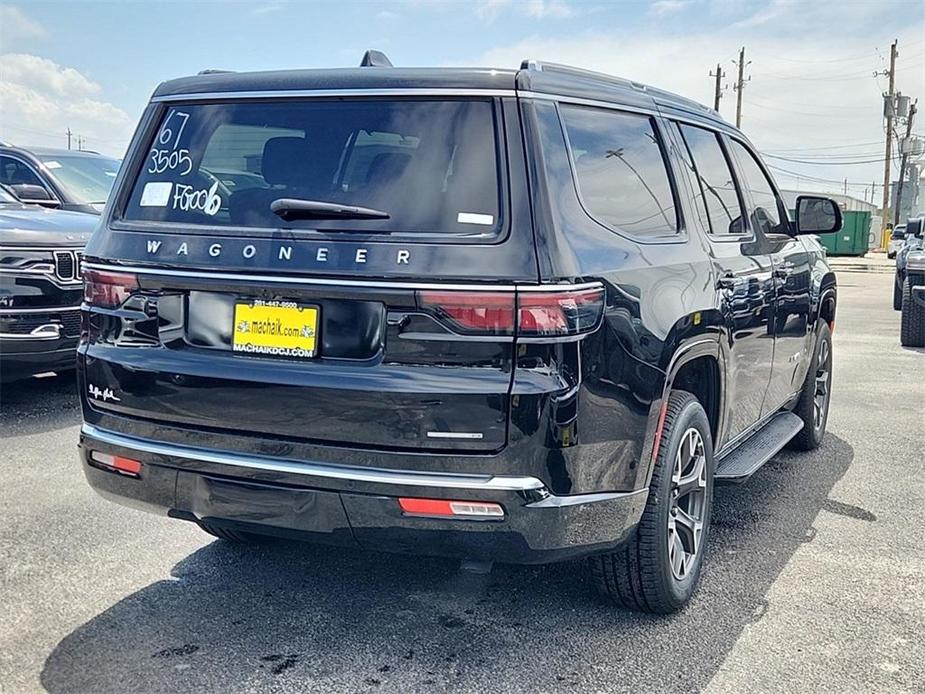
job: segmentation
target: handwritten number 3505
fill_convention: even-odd
[[[188,113],[173,111],[165,121],[157,138],[157,143],[165,147],[172,144],[169,149],[152,148],[150,152],[151,164],[147,171],[148,173],[159,174],[169,170],[174,170],[185,166],[185,170],[179,171],[180,175],[187,175],[192,171],[193,165],[189,150],[178,148],[179,142],[189,117]],[[172,128],[168,127],[169,123],[175,118],[182,119],[175,136]]]

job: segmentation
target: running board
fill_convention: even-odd
[[[747,439],[717,461],[714,479],[717,484],[737,484],[745,481],[785,446],[803,428],[803,422],[799,417],[791,412],[780,412]]]

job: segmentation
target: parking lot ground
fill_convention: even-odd
[[[781,453],[745,485],[717,489],[711,544],[701,588],[688,609],[670,617],[649,617],[609,608],[596,599],[580,562],[536,567],[496,566],[489,575],[461,574],[453,561],[284,544],[248,548],[213,540],[191,525],[122,508],[97,498],[84,483],[75,452],[79,415],[72,379],[55,378],[4,388],[0,421],[4,456],[0,486],[0,692],[70,692],[340,692],[753,691],[920,692],[925,678],[925,522],[925,445],[923,427],[925,352],[898,346],[898,314],[890,309],[891,276],[877,273],[840,272],[832,410],[825,444],[812,454]]]

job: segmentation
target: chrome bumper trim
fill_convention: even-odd
[[[373,468],[361,468],[247,455],[238,453],[202,450],[180,445],[156,442],[115,433],[84,423],[81,429],[83,435],[97,441],[137,451],[198,461],[276,472],[281,472],[316,477],[368,483],[490,491],[510,491],[521,492],[542,490],[545,486],[538,478],[524,477],[431,473]]]

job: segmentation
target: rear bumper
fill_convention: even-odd
[[[639,521],[646,502],[647,490],[564,496],[553,496],[539,479],[527,477],[456,474],[363,468],[209,450],[121,435],[85,423],[79,442],[84,471],[90,485],[105,497],[122,504],[191,521],[199,521],[272,535],[381,550],[527,564],[557,561],[613,549],[627,539]],[[398,496],[493,502],[500,504],[505,511],[503,520],[463,520],[407,516],[399,509]],[[133,478],[103,469],[90,460],[90,451],[128,456],[145,464],[139,478]]]

